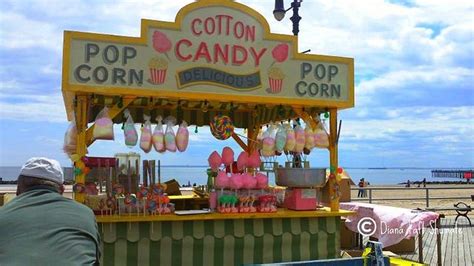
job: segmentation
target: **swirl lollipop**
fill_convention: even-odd
[[[211,122],[210,125],[211,132],[213,136],[217,139],[221,140],[225,140],[231,137],[233,133],[234,129],[234,127],[231,118],[227,116],[217,115],[216,115]]]

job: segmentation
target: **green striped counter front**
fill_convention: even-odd
[[[148,217],[143,221],[136,217],[130,221],[111,221],[107,217],[97,218],[102,237],[102,252],[101,265],[235,265],[258,263],[270,263],[337,258],[340,252],[340,212],[333,213],[329,216],[318,215],[313,217],[283,217],[266,213],[266,217],[242,214],[238,216],[222,214],[209,214],[204,218],[187,216],[184,220],[174,215],[167,220],[154,221]],[[115,220],[125,220],[121,217]]]

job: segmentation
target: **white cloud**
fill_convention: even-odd
[[[10,101],[7,100],[3,94],[0,98],[0,114],[1,120],[5,120],[34,121],[61,122],[67,122],[66,114],[62,96],[60,93],[46,96],[36,95],[14,95],[15,101],[11,101],[14,96],[6,96]]]

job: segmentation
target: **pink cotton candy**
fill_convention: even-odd
[[[216,188],[228,188],[230,184],[229,185],[230,179],[224,171],[219,171],[217,176],[215,180],[215,184]]]
[[[304,129],[300,126],[297,126],[295,130],[296,144],[294,150],[294,152],[299,153],[301,153],[303,150],[305,146],[305,133]]]
[[[233,150],[229,147],[224,147],[222,151],[222,163],[227,166],[231,165],[233,163],[234,159],[234,154]]]
[[[176,144],[177,148],[180,152],[184,152],[186,149],[188,145],[189,139],[189,132],[187,128],[187,124],[184,120],[183,122],[178,129],[176,136]]]
[[[243,179],[241,174],[231,174],[230,183],[230,188],[235,189],[239,189],[243,187]]]
[[[253,189],[257,187],[257,179],[248,173],[244,173],[243,175],[242,173],[242,177],[244,181],[244,188],[249,189]]]
[[[254,168],[259,168],[261,163],[260,156],[257,150],[256,151],[255,149],[249,157],[248,162],[248,166]]]
[[[257,188],[262,189],[264,189],[268,187],[268,177],[265,175],[261,173],[258,173],[256,174]]]
[[[266,137],[263,139],[262,152],[262,156],[266,157],[270,157],[275,155],[275,139],[272,137]]]
[[[243,151],[243,153],[242,151],[238,157],[237,162],[237,166],[239,170],[241,170],[245,169],[248,165],[248,160],[249,158],[247,152]]]
[[[219,154],[215,151],[213,151],[209,157],[208,160],[209,166],[210,166],[212,170],[217,171],[219,167],[220,167],[222,163],[222,159]]]

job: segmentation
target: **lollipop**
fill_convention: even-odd
[[[217,139],[221,140],[225,140],[231,137],[233,133],[234,129],[234,127],[231,118],[227,116],[224,116],[216,115],[211,122],[210,125],[211,132],[213,136]]]

